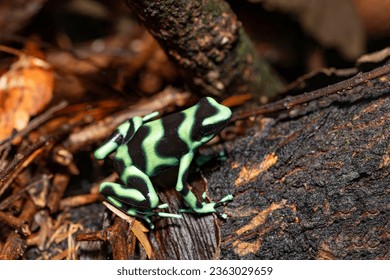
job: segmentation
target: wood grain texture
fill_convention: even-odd
[[[218,258],[220,242],[220,232],[216,216],[211,214],[205,215],[199,215],[188,213],[184,213],[182,219],[170,219],[164,218],[156,220],[156,229],[150,231],[149,236],[154,251],[153,258],[156,259],[214,259]],[[156,180],[159,190],[159,196],[161,201],[169,204],[171,212],[178,212],[180,208],[186,207],[181,195],[174,189],[175,182],[177,175],[177,169],[173,168],[167,172],[158,176]],[[199,198],[207,186],[207,184],[199,174],[194,174],[189,182],[195,193]]]

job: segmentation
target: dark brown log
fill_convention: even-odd
[[[280,89],[281,82],[272,74],[269,65],[257,56],[251,43],[240,22],[228,4],[224,0],[201,1],[173,1],[167,0],[161,1],[137,0],[125,1],[144,24],[179,68],[188,86],[195,92],[207,95],[222,96],[244,93],[251,93],[257,96],[271,96]]]
[[[388,243],[389,221],[390,149],[390,70],[379,75],[367,78],[364,83],[352,83],[347,87],[331,93],[323,98],[293,109],[302,112],[294,115],[300,117],[280,119],[263,119],[261,123],[262,129],[236,142],[228,149],[229,159],[219,172],[212,173],[209,177],[209,189],[213,190],[213,197],[219,197],[229,192],[234,194],[235,199],[225,207],[230,219],[221,223],[222,242],[220,258],[228,259],[390,259]],[[317,108],[315,111],[308,112],[307,108]],[[370,77],[370,72],[362,74]],[[224,187],[215,189],[218,185]]]

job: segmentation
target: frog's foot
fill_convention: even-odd
[[[165,212],[154,212],[154,215],[157,216],[167,218],[180,218],[178,219],[182,218],[182,215],[173,213]]]
[[[197,207],[191,208],[184,208],[180,209],[181,214],[182,213],[193,213],[202,214],[215,213],[221,218],[226,219],[227,215],[215,209],[223,204],[233,200],[233,195],[229,194],[224,197],[220,200],[216,202],[205,203],[207,202],[203,201],[202,203],[198,203]],[[205,191],[202,195],[203,200],[207,199],[206,198],[206,195]]]
[[[156,210],[150,209],[146,210],[146,211],[133,208],[130,208],[125,212],[129,215],[139,218],[143,219],[149,226],[152,230],[155,227],[150,218],[150,217],[155,216],[157,216],[167,218],[182,218],[181,214],[177,214],[166,212],[161,212]],[[157,207],[159,209],[164,209],[168,207],[168,205],[166,204],[162,204]]]
[[[153,213],[153,215],[162,217],[173,218],[181,218],[183,217],[179,214],[172,213],[166,212],[162,212],[154,210]],[[166,203],[165,203],[157,206],[157,209],[165,209],[169,207],[170,206]]]

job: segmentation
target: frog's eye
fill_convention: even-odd
[[[200,130],[202,132],[200,132],[202,137],[210,136],[214,136],[221,132],[222,129],[228,124],[229,120],[224,118],[219,120],[218,121],[211,124],[203,125]]]
[[[217,132],[216,131],[216,125],[205,125],[207,126],[202,126],[200,130],[200,133],[202,137],[203,137],[215,134],[215,133],[219,133]]]

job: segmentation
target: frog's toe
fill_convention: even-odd
[[[156,207],[159,209],[165,209],[169,207],[170,206],[166,203],[162,204],[161,204]]]
[[[156,212],[156,215],[160,217],[169,218],[178,218],[178,219],[182,218],[182,215],[178,214],[171,213],[165,212]]]
[[[229,217],[228,216],[227,214],[222,212],[218,210],[214,213],[218,216],[218,217],[224,220],[225,220]]]
[[[208,202],[203,202],[199,205],[197,207],[191,208],[182,208],[181,207],[180,212],[185,213],[193,213],[202,214],[215,213],[220,217],[226,220],[227,216],[227,215],[222,213],[216,209],[218,207],[228,202],[233,200],[233,195],[229,194],[224,197],[220,200],[216,202],[212,202],[206,203]],[[205,201],[206,198],[206,194],[204,193],[203,192],[202,197]]]
[[[132,214],[132,216],[133,216],[140,219],[144,220],[147,225],[148,225],[150,229],[154,229],[155,227],[150,218],[148,217],[152,216],[150,212],[134,212],[137,214]]]
[[[180,212],[183,213],[190,213],[195,214],[193,213],[200,214],[206,214],[215,213],[219,218],[224,219],[224,220],[228,218],[228,215],[216,209],[217,205],[217,203],[210,203],[207,205],[211,207],[205,207],[209,209],[206,209],[202,208],[198,209],[184,208],[179,209]]]
[[[148,225],[150,229],[154,229],[155,227],[150,218],[150,217],[155,216],[157,216],[165,218],[181,218],[183,217],[179,214],[170,213],[166,212],[150,211],[148,212],[143,212],[141,216],[139,213],[139,217],[143,219]]]
[[[233,200],[233,195],[229,194],[230,195],[227,195],[217,202],[216,203],[215,207],[217,207],[225,203],[229,202]]]
[[[154,229],[155,227],[151,220],[147,217],[146,216],[142,218],[146,221],[146,222],[148,225],[150,229]]]

